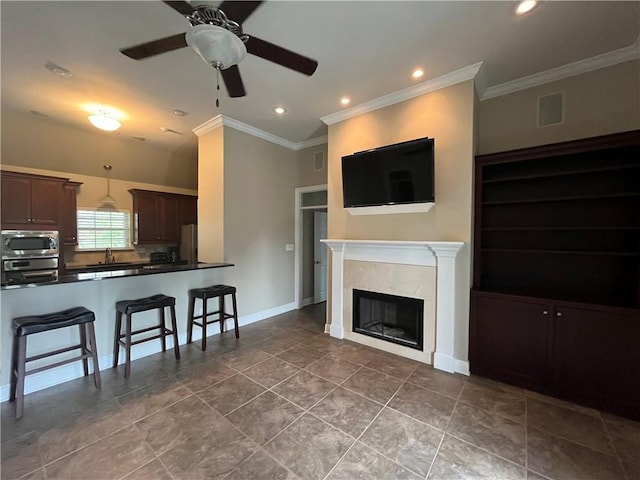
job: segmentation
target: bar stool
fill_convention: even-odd
[[[236,299],[236,288],[232,286],[222,285],[208,286],[210,287],[192,289],[188,291],[189,298],[187,332],[187,343],[191,343],[192,339],[192,332],[194,324],[202,328],[202,351],[206,350],[206,336],[207,338],[206,326],[211,323],[220,322],[220,329],[221,333],[225,331],[225,319],[234,318],[235,337],[239,339],[239,330]],[[218,310],[211,312],[207,312],[207,299],[218,297]],[[233,313],[226,312],[224,304],[224,299],[227,294],[232,296]],[[202,315],[194,316],[195,302],[197,298],[202,300]],[[209,320],[208,316],[217,315],[217,318]],[[195,320],[202,319],[200,323]]]
[[[81,306],[77,306],[63,311],[48,314],[19,317],[12,320],[12,327],[14,331],[14,338],[12,356],[10,402],[16,401],[16,418],[21,418],[23,414],[24,402],[24,385],[26,376],[82,359],[85,377],[89,375],[88,358],[92,356],[94,381],[96,388],[100,388],[101,384],[94,327],[95,316],[93,312]],[[80,334],[80,344],[37,355],[30,357],[26,357],[27,347],[27,337],[33,334],[45,332],[61,328],[76,326],[79,326]],[[80,356],[36,368],[26,371],[26,363],[71,351],[77,349],[81,350]]]
[[[113,369],[118,366],[120,344],[124,347],[126,353],[125,368],[125,378],[129,377],[131,366],[131,346],[159,338],[162,344],[162,351],[166,351],[166,334],[173,334],[174,350],[176,359],[180,359],[175,310],[175,298],[161,294],[151,296],[132,300],[117,301],[115,306],[116,310],[114,344]],[[133,313],[159,309],[159,325],[132,331],[131,321]],[[131,336],[159,329],[160,334],[133,341]],[[170,308],[171,320],[171,329],[165,327],[165,310],[166,306]],[[125,332],[122,333],[122,314],[126,315]]]

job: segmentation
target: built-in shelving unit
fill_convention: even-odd
[[[476,157],[474,287],[471,326],[471,368],[472,372],[561,395],[634,416],[640,416],[640,353],[640,301],[640,130],[613,135]],[[609,359],[595,365],[596,352],[606,351]],[[582,390],[580,381],[590,382],[589,393]],[[579,315],[566,313],[579,308]],[[567,351],[576,354],[569,359]]]

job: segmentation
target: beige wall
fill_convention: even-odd
[[[247,134],[226,126],[221,126],[199,138],[199,165],[200,185],[199,208],[199,259],[206,261],[226,261],[236,265],[224,271],[224,281],[238,288],[238,306],[240,315],[247,315],[291,304],[294,300],[294,252],[285,251],[285,244],[294,242],[294,205],[297,174],[295,152],[286,148]],[[208,242],[222,236],[222,241],[210,249]]]
[[[442,241],[464,241],[467,247],[459,253],[460,291],[456,321],[457,337],[456,358],[467,359],[470,274],[470,243],[472,236],[472,209],[474,137],[474,107],[475,97],[473,81],[468,81],[450,87],[349,119],[329,127],[329,158],[328,173],[329,195],[329,237],[336,239],[423,240]],[[351,216],[343,208],[341,177],[341,157],[362,150],[426,136],[435,138],[435,205],[428,213]]]
[[[499,97],[479,102],[478,153],[482,154],[546,144],[631,130],[640,129],[640,60],[634,60]],[[538,97],[558,92],[564,92],[565,118],[562,124],[537,128],[537,107]]]
[[[103,165],[108,164],[113,166],[112,177],[116,179],[193,189],[197,189],[197,152],[194,141],[186,138],[184,147],[172,152],[131,139],[112,134],[95,132],[66,125],[30,114],[15,112],[2,110],[1,163],[26,167],[93,176],[100,176],[104,174]]]
[[[318,185],[327,184],[327,161],[328,147],[327,143],[300,150],[296,152],[296,158],[297,178],[296,187]],[[314,156],[316,152],[322,152],[324,156],[324,168],[318,171],[314,170]]]
[[[224,174],[224,141],[223,128],[219,127],[199,137],[198,160],[198,191],[199,195],[198,202],[198,260],[206,262],[224,262],[224,193],[225,189]]]
[[[225,281],[238,287],[239,309],[241,314],[259,312],[294,302],[294,252],[285,250],[285,244],[294,242],[294,207],[296,180],[296,167],[295,152],[283,147],[228,127],[224,127],[224,230],[225,260],[236,266],[225,270]]]

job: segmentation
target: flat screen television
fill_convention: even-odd
[[[422,138],[410,141],[377,148],[342,157],[342,172],[344,203],[345,208],[402,204],[434,202],[434,138]]]

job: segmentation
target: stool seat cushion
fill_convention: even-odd
[[[116,302],[116,311],[121,312],[128,315],[133,313],[162,308],[171,306],[175,306],[175,298],[173,297],[161,294],[157,294],[149,297],[146,297],[133,300],[124,300]]]
[[[188,293],[190,297],[191,296],[199,298],[208,297],[217,297],[215,296],[234,294],[236,291],[236,287],[225,285],[214,285],[209,287],[190,289]]]
[[[95,321],[95,316],[93,312],[82,306],[78,306],[63,311],[40,315],[34,315],[15,318],[11,321],[17,336],[23,336],[61,328]]]

